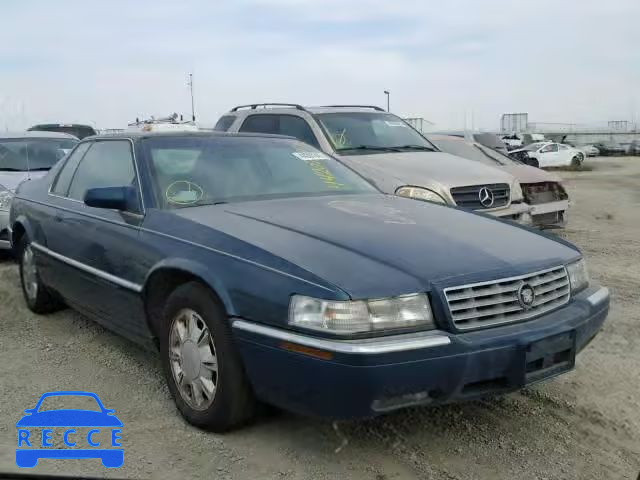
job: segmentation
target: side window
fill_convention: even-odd
[[[251,115],[246,118],[239,130],[241,132],[250,132],[261,133],[278,134],[278,115],[264,114],[266,115]]]
[[[216,124],[215,123],[214,129],[215,131],[219,131],[226,132],[231,126],[234,122],[236,118],[236,117],[231,115],[227,115],[220,118]]]
[[[91,145],[90,141],[79,145],[70,155],[65,162],[58,174],[50,191],[54,194],[62,196],[66,196],[69,188],[69,185],[79,163]]]
[[[540,152],[542,153],[557,152],[558,150],[557,144],[549,144],[542,148]]]
[[[130,142],[126,141],[112,140],[114,141],[99,141],[94,143],[93,147],[89,150],[80,163],[72,180],[69,190],[69,197],[78,200],[83,200],[87,189],[112,186],[127,186],[136,184],[136,177]]]
[[[291,115],[282,115],[279,119],[279,129],[278,133],[294,137],[308,144],[320,148],[316,138],[307,122],[303,118]]]

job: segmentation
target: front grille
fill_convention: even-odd
[[[479,185],[459,187],[455,187],[450,190],[452,196],[457,206],[464,208],[477,209],[488,209],[506,206],[509,202],[510,196],[510,189],[508,184],[490,184],[488,185]],[[492,194],[494,199],[492,204],[488,205],[481,202],[480,196],[482,188],[487,188]]]
[[[570,291],[568,276],[564,265],[554,268],[525,275],[497,280],[447,288],[444,291],[452,320],[456,328],[460,330],[469,330],[502,324],[517,322],[543,314],[563,305],[569,301]],[[518,293],[522,285],[528,285],[532,287],[535,294],[533,303],[529,308],[525,308],[520,301]]]

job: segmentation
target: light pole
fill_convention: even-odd
[[[387,110],[389,113],[390,109],[390,91],[386,90],[384,90],[384,94],[386,95],[387,99]]]
[[[188,85],[190,88],[191,101],[192,119],[195,123],[195,110],[194,105],[193,84],[193,74],[189,72],[189,78]]]

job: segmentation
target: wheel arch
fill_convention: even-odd
[[[27,218],[23,214],[15,219],[11,225],[11,246],[13,253],[17,253],[16,250],[25,234],[30,238],[33,238],[33,233],[31,225]]]
[[[142,295],[147,323],[152,333],[157,336],[157,324],[161,316],[161,310],[168,295],[179,286],[192,281],[198,282],[209,288],[224,309],[227,316],[234,316],[236,312],[227,289],[217,276],[207,267],[191,260],[178,259],[166,259],[159,263],[151,269],[146,278],[142,290]]]

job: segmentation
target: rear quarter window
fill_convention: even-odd
[[[215,125],[214,128],[215,131],[220,131],[224,132],[228,131],[234,122],[236,118],[236,117],[231,115],[228,115],[221,117]]]

